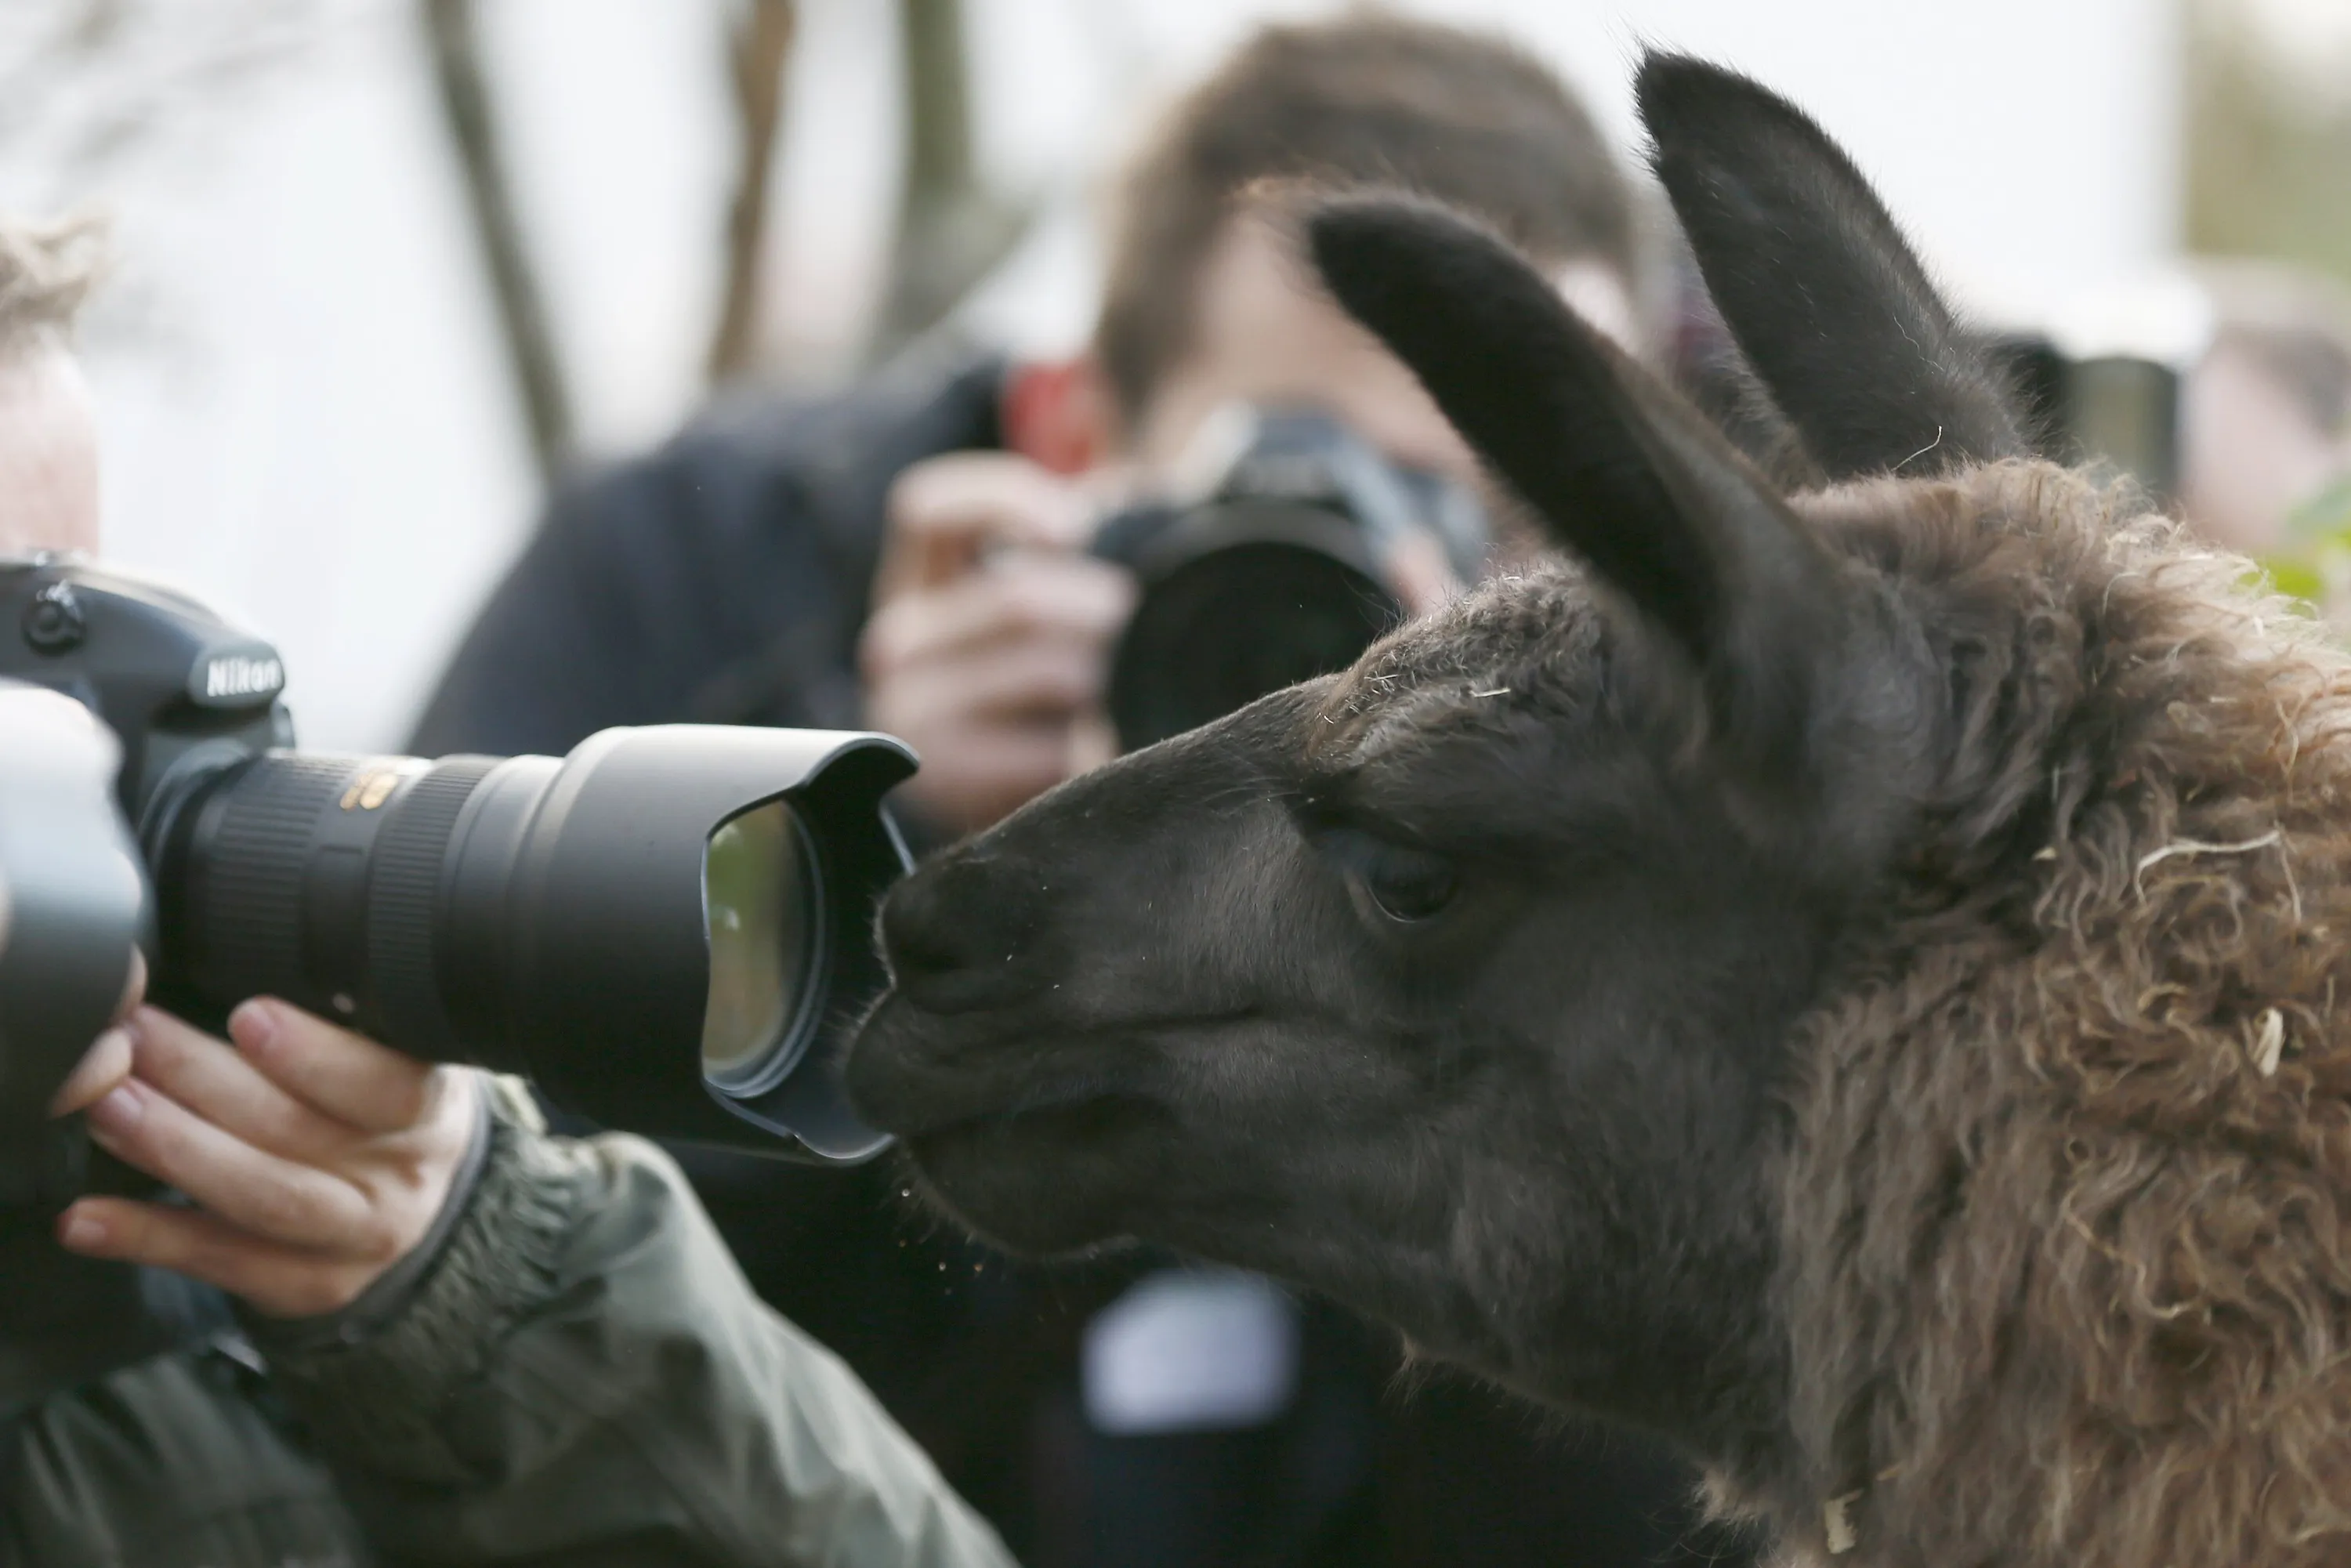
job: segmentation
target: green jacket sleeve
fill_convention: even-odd
[[[411,1563],[778,1564],[872,1568],[1009,1568],[1010,1555],[841,1362],[757,1300],[673,1163],[645,1141],[615,1134],[581,1142],[548,1137],[519,1086],[500,1082],[485,1164],[439,1251],[392,1313],[254,1326],[278,1388],[311,1429],[354,1511],[389,1560]]]

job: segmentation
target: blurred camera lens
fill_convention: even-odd
[[[1455,575],[1467,583],[1481,575],[1489,540],[1487,523],[1474,496],[1454,482],[1395,464],[1340,422],[1316,410],[1244,410],[1236,423],[1212,422],[1212,440],[1233,448],[1217,480],[1190,500],[1147,500],[1102,520],[1092,552],[1134,572],[1141,591],[1137,606],[1113,652],[1105,702],[1122,749],[1131,751],[1215,720],[1270,692],[1346,667],[1407,615],[1405,591],[1390,570],[1397,549],[1412,538],[1438,546]]]
[[[747,810],[722,824],[710,837],[705,857],[704,893],[711,977],[701,1040],[704,1073],[713,1084],[734,1094],[759,1094],[789,1070],[803,1051],[823,960],[821,866],[807,827],[787,801],[779,800]]]
[[[1267,517],[1261,507],[1246,521],[1273,537],[1247,538],[1186,559],[1154,580],[1114,650],[1107,703],[1123,748],[1136,749],[1213,721],[1273,691],[1348,667],[1375,639],[1406,619],[1404,605],[1376,577],[1343,526],[1297,507],[1292,517]],[[1314,530],[1331,537],[1296,543]]]

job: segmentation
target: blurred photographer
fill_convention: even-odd
[[[235,1011],[225,1041],[139,1004],[144,974],[126,946],[121,1009],[49,1103],[52,1118],[80,1116],[99,1148],[182,1196],[171,1201],[47,1191],[31,1151],[48,1129],[9,1126],[0,1221],[0,1565],[253,1568],[378,1563],[927,1564],[989,1568],[1010,1560],[845,1368],[754,1299],[672,1164],[641,1139],[552,1139],[519,1082],[413,1061],[280,1002],[256,998]],[[90,277],[89,232],[0,227],[0,553],[97,546],[97,464],[89,402],[63,335]],[[42,930],[37,880],[11,889],[9,868],[32,864],[129,876],[115,827],[75,843],[75,825],[110,821],[118,743],[89,709],[59,694],[0,680],[0,1068],[23,1071],[10,1037],[38,1027],[48,971],[9,963]]]
[[[1096,758],[1103,666],[1134,598],[1127,574],[1084,553],[1098,522],[1115,502],[1165,483],[1227,406],[1311,407],[1333,416],[1396,463],[1468,481],[1475,464],[1415,379],[1309,285],[1278,238],[1243,213],[1250,184],[1286,177],[1411,186],[1481,215],[1550,263],[1568,298],[1619,339],[1636,343],[1641,282],[1634,204],[1624,175],[1582,108],[1546,67],[1498,39],[1442,26],[1373,16],[1264,30],[1176,107],[1128,171],[1113,219],[1108,282],[1091,350],[1070,364],[1017,363],[943,345],[836,399],[783,403],[754,396],[718,409],[651,457],[587,477],[564,495],[478,620],[417,727],[417,747],[559,749],[601,725],[683,719],[884,728],[914,745],[925,767],[902,795],[914,831],[935,841],[983,827]],[[1444,564],[1422,554],[1390,564],[1422,609],[1447,590]]]
[[[1106,513],[1180,486],[1228,409],[1317,412],[1396,467],[1475,486],[1475,465],[1416,380],[1307,283],[1279,235],[1248,215],[1249,187],[1266,179],[1408,185],[1482,216],[1543,261],[1577,308],[1637,350],[1647,293],[1633,193],[1586,113],[1548,68],[1492,37],[1385,15],[1261,30],[1173,108],[1129,169],[1111,225],[1107,285],[1091,349],[1070,364],[1019,363],[937,342],[868,383],[826,400],[738,397],[652,454],[572,484],[480,615],[415,731],[417,750],[559,750],[602,725],[680,721],[885,728],[915,747],[924,768],[895,799],[918,846],[977,831],[1114,749],[1103,706],[1113,649],[1138,606],[1137,579],[1094,552]],[[1394,1352],[1327,1307],[1295,1309],[1246,1281],[1134,1292],[1134,1263],[1030,1273],[907,1222],[890,1171],[768,1173],[689,1166],[761,1292],[843,1355],[1029,1562],[1055,1564],[1541,1561],[1573,1540],[1593,1564],[1670,1560],[1687,1526],[1684,1478],[1624,1443],[1565,1457],[1474,1391],[1432,1386],[1401,1407],[1382,1406]],[[1404,610],[1428,609],[1463,576],[1428,537],[1403,529],[1374,569]]]

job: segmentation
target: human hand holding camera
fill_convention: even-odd
[[[1138,583],[1125,568],[1087,553],[1111,502],[1139,476],[1112,465],[1071,479],[1017,454],[965,452],[933,458],[907,468],[892,490],[872,616],[859,653],[870,724],[909,740],[924,765],[903,791],[940,826],[957,835],[985,828],[1048,789],[1116,755],[1120,744],[1104,709],[1113,650],[1137,605]],[[1421,526],[1386,529],[1375,570],[1404,615],[1426,614],[1461,587],[1438,538]]]
[[[194,1209],[99,1196],[79,1198],[59,1218],[60,1243],[83,1255],[164,1267],[221,1287],[272,1316],[310,1315],[344,1306],[423,1239],[445,1200],[477,1125],[475,1073],[421,1063],[275,1000],[249,1001],[231,1018],[232,1046],[141,1003],[146,968],[135,946],[125,956],[123,991],[114,1017],[49,1101],[50,1115],[84,1114],[94,1140],[122,1162],[190,1196]],[[84,704],[44,689],[12,685],[0,695],[0,739],[16,757],[69,757],[104,728]],[[10,897],[0,878],[0,951],[9,941]]]
[[[270,1317],[312,1316],[344,1308],[424,1239],[448,1197],[478,1125],[478,1072],[422,1063],[275,999],[255,998],[235,1010],[224,1041],[152,1008],[140,1008],[120,1031],[128,1051],[101,1042],[58,1098],[58,1113],[82,1108],[93,1140],[120,1161],[188,1195],[193,1209],[103,1196],[79,1198],[59,1218],[59,1242],[82,1255],[165,1268],[224,1289]]]
[[[937,456],[906,469],[891,491],[883,555],[860,655],[869,725],[905,738],[924,759],[921,772],[903,788],[919,808],[954,833],[976,831],[1112,753],[1100,709],[1112,645],[1133,607],[1135,590],[1125,571],[1083,554],[1102,508],[1099,484],[1065,477],[1016,454],[969,452]]]

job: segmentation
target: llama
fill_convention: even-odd
[[[1658,169],[1733,334],[1791,432],[1792,493],[1588,329],[1495,236],[1408,198],[1324,197],[1302,219],[1307,252],[1338,301],[1404,360],[1569,561],[1479,590],[1327,677],[1071,781],[903,883],[880,921],[894,978],[847,1065],[852,1097],[904,1141],[929,1199],[1005,1247],[1046,1255],[1134,1237],[1292,1280],[1395,1326],[1416,1347],[1541,1400],[1664,1434],[1705,1464],[1721,1506],[1767,1517],[1789,1558],[1917,1568],[2304,1568],[2351,1560],[2351,987],[2336,1000],[2351,909],[2351,667],[2300,617],[2121,490],[2026,455],[2018,420],[1865,181],[1817,126],[1760,86],[1692,60],[1652,56],[1637,85]]]

